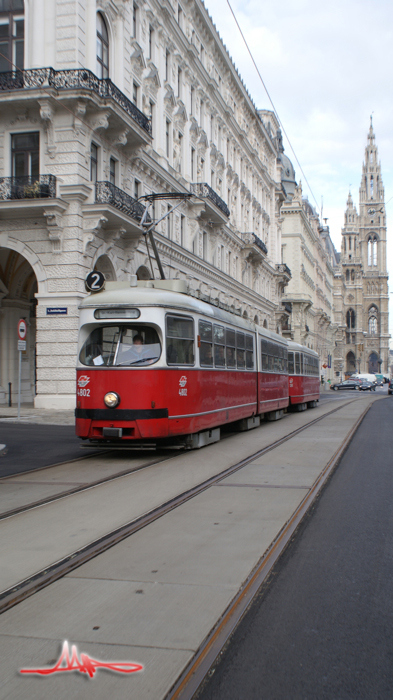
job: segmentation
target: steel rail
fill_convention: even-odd
[[[163,700],[193,700],[201,685],[218,658],[228,640],[246,613],[276,563],[290,542],[304,517],[339,463],[344,453],[348,447],[355,433],[373,404],[371,402],[363,412],[325,467],[293,514],[276,537],[249,575],[241,588],[232,600],[219,620],[207,636],[195,654]]]
[[[104,535],[39,571],[0,593],[0,614],[54,582],[136,532],[150,524],[169,512],[193,498],[261,456],[273,450],[315,424],[357,400],[353,399],[298,428],[272,443],[227,468],[197,485],[172,498],[153,509]]]

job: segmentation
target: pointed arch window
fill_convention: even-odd
[[[356,317],[355,313],[353,309],[349,309],[347,312],[346,317],[347,328],[352,329],[356,328],[355,327]]]
[[[369,322],[369,334],[372,335],[377,335],[377,318],[373,316],[374,317],[370,317]]]
[[[374,193],[374,180],[372,175],[371,174],[370,181],[370,198],[373,199]]]
[[[374,236],[373,244],[372,245],[373,247],[372,256],[373,261],[372,259],[373,266],[377,266],[377,238],[378,237]]]
[[[97,13],[96,49],[97,73],[98,77],[102,79],[109,78],[109,40],[107,28],[105,21],[101,13]]]
[[[346,281],[349,281],[350,279],[350,273],[348,268],[346,271]]]
[[[372,239],[373,238],[369,237],[367,243],[367,260],[368,266],[372,266]]]

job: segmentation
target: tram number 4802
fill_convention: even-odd
[[[77,395],[83,397],[90,397],[90,388],[78,388],[77,391]]]

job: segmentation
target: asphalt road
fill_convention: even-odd
[[[393,443],[391,436],[393,421],[393,397],[374,403],[361,425],[338,467],[311,511],[306,517],[257,598],[238,627],[197,700],[391,700],[393,692]]]
[[[0,422],[0,444],[6,444],[7,451],[5,455],[0,455],[0,477],[7,476],[31,470],[72,459],[83,457],[90,450],[81,450],[80,446],[81,442],[76,436],[74,426],[63,426],[39,424],[20,424]]]

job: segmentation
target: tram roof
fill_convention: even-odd
[[[288,350],[294,350],[298,352],[302,351],[303,352],[319,357],[318,353],[316,351],[309,348],[305,346],[297,344],[296,342],[289,340],[288,341]]]
[[[125,282],[107,282],[104,290],[87,296],[81,301],[79,309],[103,307],[162,307],[195,313],[210,317],[213,321],[216,320],[240,327],[253,333],[257,330],[261,334],[275,341],[287,345],[287,340],[274,332],[256,325],[255,323],[185,293],[186,286],[178,284],[178,291],[174,291],[168,283],[164,289],[162,281],[149,281],[155,285],[147,287],[147,283],[138,281],[138,286],[131,286]],[[183,281],[174,280],[175,284]]]

